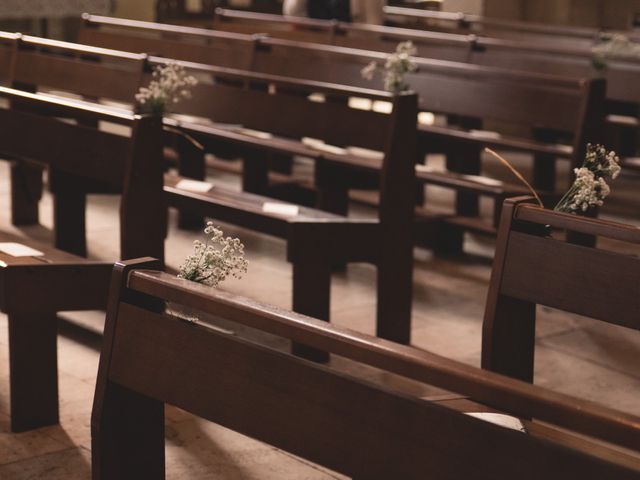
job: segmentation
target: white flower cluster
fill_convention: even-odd
[[[178,277],[211,286],[216,287],[230,275],[236,278],[241,278],[243,274],[247,272],[248,262],[244,257],[244,246],[238,238],[224,237],[223,231],[213,226],[213,222],[208,222],[204,232],[207,236],[211,235],[205,244],[197,239],[194,243],[194,251],[180,267]]]
[[[589,143],[583,167],[574,169],[576,179],[572,186],[555,208],[556,211],[571,213],[587,212],[591,208],[602,206],[605,198],[610,194],[610,188],[606,181],[607,178],[614,179],[619,175],[621,168],[619,164],[619,159],[613,151],[609,152],[601,145],[593,145]]]
[[[395,94],[409,89],[409,85],[405,81],[405,74],[417,71],[417,66],[411,57],[416,55],[417,50],[410,40],[399,44],[393,54],[388,55],[384,67],[384,89]],[[378,64],[374,61],[362,69],[361,73],[364,78],[370,81],[373,80],[375,72],[378,68]]]
[[[640,59],[640,43],[633,42],[626,36],[622,34],[614,34],[611,38],[598,44],[592,48],[593,58],[593,65],[598,70],[604,70],[607,66],[607,59],[619,59],[623,60]]]
[[[184,67],[173,62],[166,63],[168,64],[157,66],[153,72],[153,79],[147,87],[141,87],[135,97],[137,104],[137,111],[140,113],[146,113],[163,114],[173,105],[177,103],[183,98],[189,98],[191,94],[189,90],[198,83],[196,78],[186,73]]]

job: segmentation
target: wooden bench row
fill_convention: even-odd
[[[601,114],[604,85],[599,81],[574,81],[560,78],[510,72],[503,70],[419,59],[421,71],[409,78],[412,88],[419,94],[421,110],[446,114],[463,118],[459,128],[420,124],[420,157],[430,151],[447,151],[451,156],[450,168],[464,174],[480,174],[480,150],[485,146],[514,149],[538,154],[535,183],[541,190],[550,191],[555,187],[555,157],[566,158],[574,165],[581,161],[585,140],[595,141],[601,133]],[[236,68],[241,64],[246,68],[267,73],[321,80],[348,85],[369,86],[360,76],[360,70],[371,60],[381,60],[383,56],[370,52],[345,50],[341,48],[263,39],[248,43],[248,37],[214,33],[204,30],[90,17],[86,19],[91,26],[82,31],[81,38],[85,42],[108,47],[121,47],[125,42],[133,49],[144,50],[169,57],[202,63],[218,63]],[[519,125],[521,133],[486,134],[482,132],[483,123]],[[462,200],[458,213],[474,215],[473,202]],[[562,131],[569,136],[572,146],[558,146]]]
[[[577,45],[571,41],[567,44],[557,39],[547,42],[522,39],[497,38],[490,36],[465,35],[391,27],[338,23],[330,21],[303,19],[264,14],[220,10],[213,27],[224,32],[258,33],[285,39],[388,52],[394,51],[396,43],[412,40],[418,51],[418,56],[526,71],[579,78],[593,76],[592,57],[592,45]],[[607,98],[611,101],[610,112],[635,116],[640,102],[640,93],[633,79],[637,77],[640,66],[634,59],[610,61],[604,76],[608,81]]]
[[[164,404],[169,404],[354,478],[424,478],[425,473],[436,479],[554,478],[640,478],[640,422],[637,417],[454,361],[430,353],[324,324],[316,320],[181,280],[163,273],[151,258],[118,264],[113,273],[105,333],[92,418],[92,454],[94,479],[164,478]],[[504,209],[496,266],[485,317],[483,367],[532,381],[533,309],[538,302],[636,329],[637,281],[620,291],[607,272],[635,276],[637,258],[578,246],[548,237],[549,226],[600,235],[637,244],[640,240],[636,230],[628,226],[558,214],[526,205],[527,198],[509,202]],[[368,382],[336,368],[315,365],[269,347],[242,333],[244,326],[315,347],[380,370],[452,392],[449,396],[423,399],[377,383]],[[520,418],[526,433],[509,430],[466,415],[472,412],[506,413]],[[181,319],[165,309],[166,302],[201,312],[195,324]],[[588,273],[594,280],[587,288],[557,289],[561,282],[585,284],[580,268],[603,267]],[[616,298],[615,308],[607,312],[605,299]],[[551,262],[539,262],[541,250],[550,256]]]
[[[388,24],[410,28],[417,28],[455,33],[471,33],[490,37],[507,38],[536,42],[560,43],[582,47],[589,47],[613,35],[624,35],[633,39],[637,37],[637,30],[617,30],[571,25],[556,25],[545,23],[513,20],[459,12],[451,12],[433,11],[390,5],[384,7],[385,16]]]

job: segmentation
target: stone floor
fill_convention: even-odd
[[[9,434],[8,357],[6,318],[0,316],[0,480],[47,479],[90,479],[90,414],[101,338],[63,324],[59,340],[59,368],[61,415],[61,425],[21,434]],[[579,317],[541,308],[537,332],[536,382],[547,387],[604,403],[640,415],[640,334],[597,324]],[[493,244],[489,240],[469,237],[465,256],[453,259],[434,258],[428,251],[416,249],[412,343],[416,346],[474,365],[479,365],[482,316],[490,273]],[[324,479],[341,477],[293,456],[170,408],[167,412],[167,479]],[[250,263],[249,273],[241,281],[231,280],[224,284],[224,289],[285,307],[290,307],[291,268],[285,261],[285,246],[282,241],[223,224],[225,232],[243,238]],[[351,265],[345,273],[334,275],[331,312],[334,323],[369,333],[374,333],[375,293],[375,271],[368,265]],[[88,229],[90,257],[115,260],[117,254],[117,198],[93,195],[89,200]],[[0,224],[0,228],[49,241],[51,237],[51,198],[45,195],[41,208],[41,226],[16,230],[10,224],[8,216],[8,169],[5,162],[0,163]],[[638,224],[637,179],[622,178],[606,210],[609,215]],[[167,264],[175,268],[188,253],[196,233],[179,231],[172,227],[167,243]],[[98,311],[72,315],[75,320],[99,331],[104,317]],[[237,186],[237,178],[217,177],[215,181]],[[436,191],[434,203],[446,203],[445,195]],[[376,373],[351,368],[365,376],[375,377]]]

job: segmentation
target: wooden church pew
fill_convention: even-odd
[[[610,239],[637,246],[640,242],[640,233],[635,226],[553,212],[528,205],[531,199],[522,197],[507,201],[503,210],[483,328],[482,366],[487,369],[533,383],[533,366],[535,342],[536,305],[542,305],[585,316],[614,325],[639,331],[640,288],[637,281],[640,262],[637,256],[574,245],[561,239],[549,237],[553,228]]]
[[[224,82],[197,87],[190,102],[211,118],[234,124],[241,124],[243,128],[228,128],[223,124],[179,125],[204,144],[230,142],[246,151],[243,175],[266,173],[264,155],[271,152],[305,156],[315,161],[320,205],[325,211],[302,208],[290,214],[264,212],[264,203],[274,203],[274,198],[229,192],[215,186],[202,193],[188,192],[174,187],[166,180],[170,203],[185,210],[243,226],[286,239],[288,243],[288,258],[293,264],[293,304],[295,310],[325,319],[329,318],[331,265],[344,262],[368,262],[378,266],[378,335],[401,342],[409,342],[411,307],[412,231],[414,205],[415,162],[417,99],[414,94],[393,95],[382,92],[360,92],[393,103],[392,114],[350,109],[340,97],[346,95],[343,89],[317,82],[291,82],[273,77],[266,79],[280,88],[270,94],[260,87],[261,75],[256,75],[252,82],[258,88],[253,89]],[[377,219],[365,220],[327,213],[346,205],[346,194],[353,186],[377,189],[381,193]],[[348,151],[326,151],[300,142],[304,136],[322,139],[330,146],[339,145],[366,148],[383,152],[380,157],[372,158]],[[314,102],[306,99],[310,92],[322,92],[328,97],[326,102]],[[434,234],[433,218],[423,220],[423,231]],[[233,72],[227,72],[227,79],[234,79]],[[225,79],[224,71],[217,74]]]
[[[173,406],[353,478],[452,479],[631,479],[640,478],[639,418],[583,400],[560,394],[426,352],[329,325],[316,320],[179,279],[159,271],[152,258],[117,264],[112,278],[105,332],[92,415],[92,468],[94,480],[165,478],[164,404]],[[330,367],[313,364],[271,348],[240,332],[245,327],[321,348],[364,365],[469,396],[496,409],[521,417],[530,429],[526,434],[501,427],[438,404]],[[211,315],[191,323],[164,310],[167,302]],[[538,421],[546,422],[547,428],[536,428]],[[223,330],[217,327],[219,320],[225,321]]]
[[[505,38],[543,42],[553,42],[585,47],[590,47],[604,35],[610,35],[614,33],[622,33],[633,36],[633,31],[620,32],[606,31],[597,28],[567,25],[559,25],[513,20],[456,12],[430,11],[412,8],[388,5],[384,7],[385,17],[389,24],[406,28],[414,28],[462,34],[468,33],[490,37]]]
[[[599,127],[598,104],[602,101],[599,82],[578,81],[510,72],[503,70],[444,63],[425,59],[417,59],[421,71],[410,78],[412,86],[421,96],[421,109],[461,115],[472,111],[472,115],[509,121],[514,117],[525,125],[546,125],[557,130],[573,132],[576,148],[558,147],[556,137],[547,137],[547,141],[535,141],[505,136],[498,138],[458,129],[453,130],[421,125],[420,130],[430,148],[435,144],[462,145],[464,153],[457,154],[466,160],[458,168],[461,173],[478,173],[478,152],[483,146],[504,147],[534,152],[540,155],[537,183],[540,188],[552,190],[554,182],[553,156],[568,158],[573,165],[580,162],[585,138],[593,138]],[[384,56],[373,52],[344,50],[338,47],[318,46],[281,40],[259,39],[252,63],[252,69],[268,73],[322,80],[368,88],[371,84],[361,78],[359,70],[372,60],[382,61]],[[121,31],[132,47],[149,48],[165,56],[178,58],[182,51],[174,47],[179,40],[189,43],[198,39],[203,42],[215,33],[200,29],[185,29],[182,36],[176,36],[182,27],[171,26],[167,33],[175,37],[168,41],[158,37],[164,26],[91,17],[85,17],[87,26],[79,37],[84,41],[110,47],[118,45]],[[494,232],[493,227],[472,222],[472,227],[488,233]],[[460,96],[458,88],[479,92],[472,98]],[[471,207],[464,205],[458,211],[463,215],[475,212],[472,201]],[[430,172],[421,172],[418,177],[430,181]],[[498,209],[506,195],[496,195]],[[137,36],[142,38],[142,32],[147,32],[139,45],[133,41]],[[197,61],[202,56],[198,55],[181,59]],[[472,125],[482,128],[477,118]],[[541,102],[548,106],[544,109],[538,108]],[[441,179],[440,175],[432,181],[437,184]],[[448,76],[454,76],[453,88]],[[102,32],[102,36],[94,37],[96,32]],[[513,102],[519,96],[521,104]],[[213,51],[209,58],[217,58]],[[513,187],[503,186],[508,191]]]
[[[8,315],[9,337],[9,367],[11,410],[11,432],[20,432],[58,423],[57,338],[57,312],[64,311],[106,309],[110,273],[113,267],[112,263],[91,261],[9,233],[0,232],[0,249],[15,247],[27,247],[33,251],[21,251],[9,250],[12,254],[0,250],[0,311]]]
[[[0,124],[3,133],[0,137],[0,153],[3,157],[36,163],[48,167],[50,187],[54,198],[54,228],[56,247],[82,256],[86,255],[85,216],[86,192],[120,193],[122,198],[120,209],[120,250],[122,258],[131,258],[145,252],[153,252],[159,258],[163,258],[166,227],[166,214],[159,206],[165,205],[162,187],[163,164],[162,159],[162,124],[160,118],[134,115],[126,111],[108,108],[82,101],[42,96],[0,86],[0,97],[9,102],[8,108],[0,109]],[[100,122],[107,122],[127,127],[127,133],[108,132],[95,127]],[[80,124],[69,123],[50,115],[54,111],[61,117],[80,119]],[[37,112],[47,109],[46,115]]]
[[[407,126],[406,120],[416,118],[415,97],[411,96],[398,116],[350,109],[342,102],[311,103],[297,93],[287,93],[287,89],[307,89],[307,93],[322,92],[336,98],[351,94],[368,95],[375,99],[389,101],[394,99],[389,94],[353,89],[344,93],[340,88],[315,82],[308,84],[258,75],[248,76],[221,69],[209,70],[205,73],[216,76],[217,83],[200,85],[194,89],[192,100],[184,102],[182,111],[216,120],[224,124],[190,124],[167,117],[165,123],[182,129],[214,149],[222,142],[232,143],[247,153],[245,175],[255,185],[250,172],[263,172],[259,157],[270,151],[303,154],[315,159],[320,165],[319,170],[330,170],[348,178],[351,170],[361,170],[368,174],[377,189],[380,184],[384,193],[380,209],[380,222],[353,220],[319,211],[305,209],[290,218],[262,211],[262,206],[270,198],[236,195],[216,189],[196,195],[180,187],[179,178],[167,177],[166,188],[169,200],[173,205],[198,214],[219,218],[273,234],[268,224],[279,224],[276,234],[289,240],[289,258],[294,264],[294,308],[328,319],[331,262],[356,261],[370,261],[379,267],[380,333],[400,341],[408,341],[411,303],[410,288],[400,288],[411,284],[411,217],[413,192],[402,187],[414,181],[413,163],[415,158],[415,124]],[[306,135],[323,139],[330,143],[350,144],[386,151],[389,161],[371,161],[354,154],[334,156],[303,145],[299,139]],[[331,180],[321,188],[322,206],[329,207],[336,197],[345,198],[346,184],[333,185]],[[272,139],[261,139],[244,132],[226,128],[228,123],[240,123],[248,129],[269,129],[274,135]],[[380,241],[395,256],[393,261],[384,254],[385,248],[378,247],[378,239],[387,236],[376,233],[380,230],[402,232]],[[332,234],[346,231],[354,242],[335,243]],[[270,95],[265,91],[267,84],[276,84],[284,91]],[[245,85],[262,83],[264,87],[250,88],[228,84],[242,80]],[[372,248],[357,250],[354,238]],[[366,135],[355,127],[363,124],[369,126]],[[392,309],[397,318],[392,324],[388,323]],[[309,243],[325,239],[312,249]],[[283,109],[289,112],[288,118],[280,116]],[[324,251],[322,255],[312,253],[314,249]],[[229,218],[220,212],[234,212]],[[348,121],[349,127],[340,124],[341,120]],[[384,179],[380,183],[375,179],[379,176]]]
[[[420,57],[464,62],[469,60],[474,40],[471,36],[431,32],[364,24],[346,23],[327,20],[319,20],[300,17],[287,17],[280,15],[259,13],[217,8],[214,18],[213,30],[227,32],[249,34],[262,34],[281,39],[385,52],[392,52],[398,44],[410,35]]]
[[[313,26],[305,26],[308,20],[279,16],[223,10],[225,21],[219,20],[217,28],[239,30],[238,25],[246,25],[241,31],[267,34],[294,40],[301,30],[341,31],[341,35],[333,35],[330,42],[324,39],[324,43],[350,47],[391,52],[400,41],[411,40],[417,46],[419,56],[439,58],[445,60],[462,61],[474,64],[580,78],[593,76],[591,44],[583,45],[556,39],[548,42],[532,41],[525,39],[495,38],[488,36],[446,37],[446,33],[420,31],[376,26],[347,24],[321,20],[311,21]],[[610,61],[608,69],[603,75],[608,81],[607,97],[611,104],[609,109],[611,113],[637,116],[640,100],[640,92],[635,81],[640,70],[640,65],[637,61],[628,60],[624,61]],[[436,57],[420,47],[425,42],[447,42],[450,50],[465,48],[469,39],[472,44],[468,55],[442,55]],[[316,43],[323,42],[323,36],[317,33]],[[310,41],[305,37],[298,37],[298,41]],[[424,38],[426,32],[432,39]],[[611,121],[616,124],[615,116]]]

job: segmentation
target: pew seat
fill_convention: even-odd
[[[56,342],[57,330],[56,312],[105,309],[112,263],[92,261],[10,233],[0,232],[0,311],[8,315],[10,363],[11,431],[19,432],[58,423],[57,350]]]

